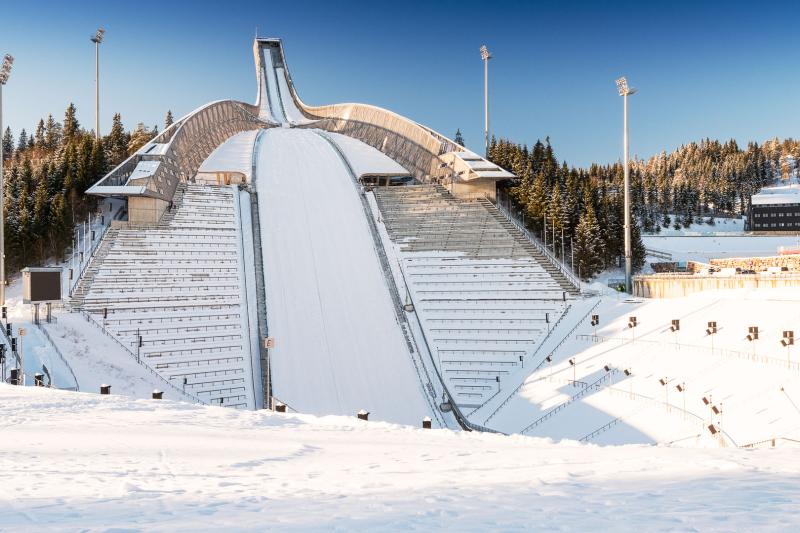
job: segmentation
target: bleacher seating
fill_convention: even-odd
[[[234,203],[236,188],[183,184],[176,192],[173,209],[165,214],[157,225],[139,226],[118,223],[110,230],[74,294],[71,306],[88,311],[123,343],[171,382],[208,403],[241,408],[254,407],[247,319],[240,270],[239,234]],[[139,334],[142,346],[137,347]]]
[[[501,382],[512,374],[523,371],[533,361],[526,361],[564,311],[575,290],[565,279],[560,279],[529,242],[490,205],[481,201],[457,199],[438,185],[415,185],[403,187],[383,187],[374,189],[381,216],[391,239],[399,245],[403,273],[432,354],[456,403],[463,408],[477,408],[497,392]]]

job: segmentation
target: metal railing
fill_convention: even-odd
[[[650,248],[645,248],[646,255],[649,256],[668,261],[672,261],[673,255],[669,252],[663,251]]]
[[[500,213],[523,234],[534,247],[560,272],[573,287],[579,291],[581,290],[581,285],[580,281],[566,264],[561,261],[545,246],[511,213],[498,202],[495,206]]]
[[[616,368],[611,370],[573,395],[566,401],[560,404],[543,415],[521,430],[520,433],[522,434],[540,425],[553,416],[590,392],[592,390],[600,390],[604,382],[611,380],[611,377],[619,372]]]
[[[43,325],[39,324],[34,324],[43,334],[46,339],[50,344],[53,350],[60,359],[70,373],[75,384],[74,391],[80,391],[79,383],[75,374],[73,370],[65,357],[51,337],[49,333]],[[68,388],[66,389],[72,390],[72,388]]]
[[[646,344],[668,348],[678,349],[685,348],[701,350],[707,352],[711,352],[711,356],[718,356],[725,358],[744,360],[777,366],[800,372],[800,362],[779,358],[759,355],[753,352],[716,347],[712,347],[707,345],[687,344],[675,342],[636,338],[612,337],[596,335],[575,335],[576,340],[586,340],[594,343],[611,342],[618,342],[621,344]]]
[[[606,424],[579,439],[580,442],[587,442],[597,436],[611,428],[616,425],[622,422],[622,416],[614,419]]]
[[[82,265],[80,265],[80,272],[76,274],[73,271],[73,279],[69,288],[69,295],[71,298],[85,272],[91,263],[96,251],[99,249],[108,231],[112,227],[111,220],[109,220],[108,224],[103,226],[100,234],[91,244],[88,253],[84,256]]]
[[[800,444],[800,440],[784,437],[775,437],[773,438],[746,444],[739,446],[739,448],[759,448],[765,445],[769,445],[771,447],[775,447],[777,442],[792,442],[790,443]]]

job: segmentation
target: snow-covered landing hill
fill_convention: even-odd
[[[800,466],[794,450],[687,449],[643,446],[603,447],[539,439],[412,428],[349,418],[275,414],[147,400],[0,385],[0,531],[303,531],[308,530],[429,531],[548,530],[577,531],[788,531],[800,528]]]

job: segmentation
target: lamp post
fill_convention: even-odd
[[[622,77],[616,80],[617,89],[624,102],[624,133],[623,137],[624,167],[624,244],[626,292],[632,293],[632,263],[631,230],[630,190],[629,157],[628,122],[628,96],[636,93],[636,89],[630,88],[625,77]]]
[[[95,44],[96,52],[96,114],[95,129],[96,139],[100,140],[99,115],[99,44],[103,41],[105,30],[99,27],[94,36],[90,37],[90,41]]]
[[[5,261],[4,238],[4,189],[3,150],[2,143],[0,143],[0,306],[5,306],[5,287],[6,283],[5,276]],[[3,130],[2,121],[2,92],[3,86],[7,83],[14,60],[13,56],[6,54],[0,67],[0,134]]]
[[[485,128],[485,156],[488,160],[489,154],[488,155],[489,146],[489,107],[488,84],[488,63],[492,56],[485,45],[482,45],[480,49],[481,58],[484,63],[484,94]]]

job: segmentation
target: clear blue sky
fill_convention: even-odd
[[[383,106],[421,122],[451,137],[460,127],[470,148],[482,150],[482,66],[477,48],[485,42],[495,55],[490,64],[493,133],[531,144],[549,134],[559,158],[576,165],[618,160],[621,150],[621,103],[613,81],[623,73],[640,92],[631,98],[631,152],[644,157],[701,137],[760,141],[773,136],[798,136],[800,68],[798,64],[800,5],[790,2],[520,2],[503,1],[347,2],[260,1],[169,2],[28,2],[0,0],[0,54],[10,52],[18,58],[4,94],[4,120],[16,132],[34,127],[39,117],[52,113],[61,121],[66,104],[75,101],[82,124],[93,125],[94,53],[88,38],[100,24],[108,30],[101,57],[102,72],[101,129],[107,132],[113,112],[120,112],[127,128],[140,121],[161,125],[167,108],[179,116],[208,101],[226,98],[254,102],[256,88],[251,47],[256,25],[261,36],[282,36],[298,92],[307,103],[364,102]]]

